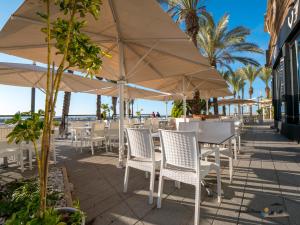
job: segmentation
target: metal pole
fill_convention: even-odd
[[[32,88],[31,91],[31,112],[34,113],[35,111],[35,96],[36,92],[35,88]]]
[[[168,101],[165,101],[165,106],[166,112],[165,110],[166,114],[165,116],[167,121],[168,117]]]
[[[187,109],[186,108],[186,102],[185,87],[185,78],[183,78],[183,110],[184,122],[186,122]]]
[[[125,81],[125,75],[124,56],[124,47],[122,42],[120,40],[119,43],[119,56],[120,76],[120,80],[118,81],[119,93],[119,167],[123,167],[124,151],[124,86],[126,82]]]
[[[206,99],[206,115],[209,115],[209,110],[208,101],[210,100]]]
[[[128,119],[130,116],[130,111],[129,113],[130,109],[130,104],[129,106],[130,101],[128,98],[126,101],[126,114]]]

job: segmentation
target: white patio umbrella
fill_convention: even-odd
[[[16,86],[25,87],[34,87],[43,90],[46,88],[47,79],[46,76],[47,69],[46,68],[30,64],[9,63],[5,62],[0,62],[0,84]],[[61,83],[59,89],[60,91],[75,92],[88,92],[91,90],[106,88],[111,88],[116,87],[116,84],[109,82],[100,81],[100,80],[91,79],[65,72],[62,78]]]
[[[206,113],[208,116],[208,110],[209,112],[208,105],[209,98],[216,97],[222,97],[231,96],[233,95],[228,88],[220,88],[222,89],[218,89],[202,90],[200,92],[200,97],[204,99],[205,99],[206,103]]]
[[[126,85],[124,87],[124,91],[123,95],[126,103],[126,109],[128,109],[130,100],[135,99],[147,99],[149,96],[160,95],[164,93],[154,91],[146,90],[141,88],[133,87]],[[118,86],[115,86],[115,87],[100,89],[92,90],[88,92],[92,94],[103,95],[108,96],[119,97],[119,90]],[[126,112],[127,116],[130,116],[127,114]]]
[[[124,86],[127,83],[136,83],[142,81],[159,79],[160,78],[196,75],[200,76],[204,78],[209,78],[204,74],[199,73],[211,69],[207,60],[199,54],[198,50],[193,45],[188,36],[180,30],[178,26],[173,22],[169,15],[162,10],[159,4],[154,0],[102,0],[103,4],[101,10],[100,17],[97,21],[91,17],[87,17],[88,23],[84,30],[88,35],[106,51],[112,55],[112,59],[103,58],[103,69],[99,74],[100,77],[118,81],[119,88],[120,106],[119,160],[121,165],[123,160],[124,138],[123,122],[124,118],[123,114]],[[27,0],[21,6],[11,17],[0,33],[0,51],[11,54],[31,59],[37,61],[46,62],[46,54],[47,54],[44,34],[39,31],[44,25],[43,19],[35,13],[44,9],[43,1]],[[56,7],[51,6],[51,19],[56,18],[61,15]],[[58,61],[60,57],[53,53],[53,60]]]
[[[147,97],[144,99],[155,101],[163,101],[165,102],[166,118],[167,119],[168,112],[168,108],[167,108],[169,100],[170,101],[180,100],[184,99],[184,97],[182,94],[162,94],[164,95],[160,95]],[[186,98],[185,99],[193,99],[193,93],[191,92],[185,95]]]
[[[212,69],[208,69],[207,71],[200,72],[200,76],[196,74],[188,76],[178,76],[175,78],[169,78],[159,79],[151,81],[147,81],[139,82],[139,85],[165,92],[171,93],[173,95],[178,96],[182,96],[183,106],[184,118],[186,118],[186,102],[188,94],[198,90],[201,92],[208,92],[212,90],[221,89],[228,89],[227,84],[223,78],[218,74],[216,70]],[[202,74],[206,74],[206,77],[202,75]]]

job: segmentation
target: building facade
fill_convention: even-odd
[[[274,110],[274,118],[275,126],[287,137],[294,140],[300,140],[300,59],[300,7],[299,0],[269,0],[268,5],[267,12],[265,16],[265,29],[270,35],[269,49],[267,51],[267,65],[272,67],[273,71],[272,90],[272,94]]]

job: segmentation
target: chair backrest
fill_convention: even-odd
[[[152,126],[152,132],[157,132],[159,128],[159,120],[156,118],[152,118],[151,122]]]
[[[235,133],[234,124],[233,122],[212,121],[192,121],[189,123],[194,123],[198,124],[199,128],[199,133],[206,133],[206,135],[210,135],[214,136],[221,135],[230,135]]]
[[[162,150],[163,158],[163,165],[171,165],[188,169],[196,170],[199,162],[199,146],[197,142],[197,137],[196,132],[184,131],[174,131],[160,130],[160,134]]]
[[[139,128],[127,128],[126,131],[128,143],[128,156],[129,158],[134,157],[138,157],[152,159],[154,160],[154,147],[150,130],[149,129]]]
[[[187,131],[200,132],[200,128],[198,123],[194,122],[193,123],[189,122],[180,122],[178,126],[178,130],[181,131]]]
[[[13,127],[0,127],[0,141],[7,141],[7,136],[13,129]]]
[[[93,123],[92,126],[91,135],[94,136],[104,136],[105,128],[105,123],[101,123],[97,122],[98,123]]]
[[[118,130],[119,128],[119,121],[111,121],[109,125],[109,129],[114,130]]]

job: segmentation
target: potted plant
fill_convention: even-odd
[[[103,110],[102,115],[102,119],[106,120],[108,115],[109,117],[110,115],[110,108],[108,104],[101,104],[101,109]]]
[[[136,114],[139,121],[141,122],[141,117],[143,109],[142,108],[138,111],[136,111]]]
[[[32,217],[39,222],[28,223],[23,221],[14,224],[58,224],[56,223],[48,223],[48,215],[56,214],[59,212],[47,206],[47,190],[49,163],[49,157],[51,146],[51,141],[52,130],[55,113],[55,108],[60,85],[62,77],[65,71],[71,68],[78,68],[91,77],[101,68],[102,58],[107,56],[107,53],[103,52],[99,46],[92,42],[89,36],[82,31],[86,23],[85,18],[87,15],[96,20],[99,15],[102,0],[57,0],[53,1],[49,0],[43,0],[44,6],[38,14],[46,24],[41,30],[45,35],[45,40],[47,48],[47,64],[45,96],[45,108],[43,114],[42,127],[42,131],[29,133],[37,138],[38,133],[41,137],[41,146],[39,150],[34,141],[37,139],[32,139],[38,161],[38,172],[39,178],[38,191],[39,197],[38,199],[39,207],[34,208],[36,217]],[[63,16],[61,17],[55,17],[51,16],[51,9],[57,7]],[[24,124],[27,125],[32,122],[30,120],[23,121],[16,127],[20,127]],[[59,60],[52,59],[53,55],[59,55]],[[32,120],[36,115],[32,114]],[[14,132],[18,131],[14,129]],[[15,135],[11,134],[11,137]],[[19,138],[27,137],[25,136]]]

